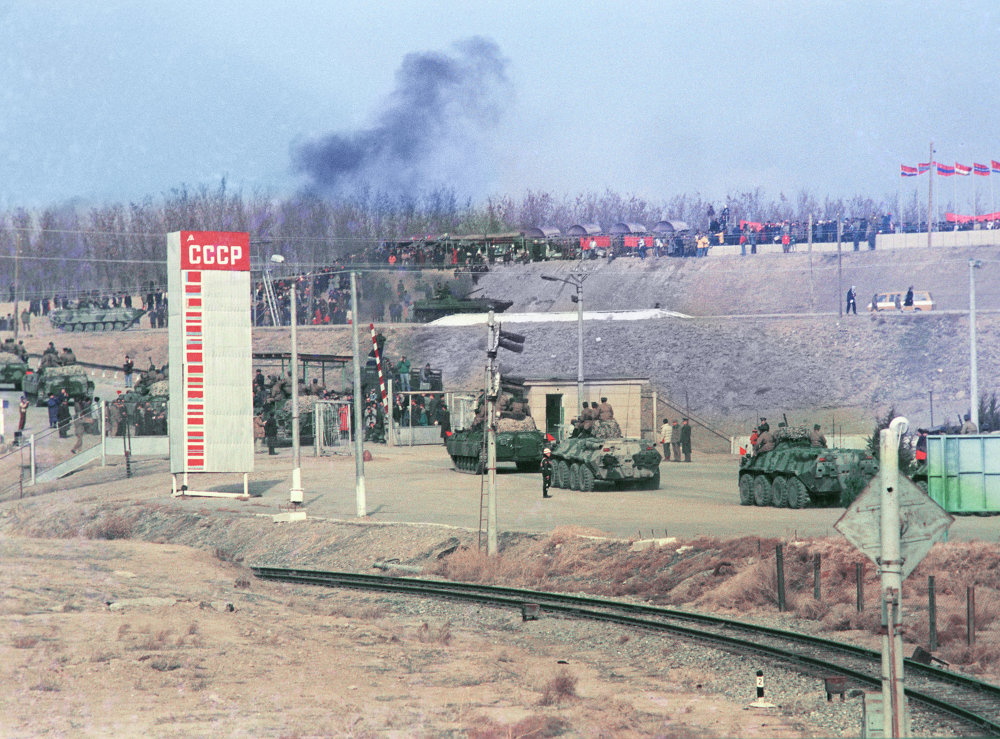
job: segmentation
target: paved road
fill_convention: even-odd
[[[723,536],[756,535],[787,538],[838,535],[832,527],[844,510],[835,508],[796,510],[739,506],[735,483],[737,461],[728,455],[697,455],[692,463],[664,463],[660,491],[599,489],[588,493],[553,489],[554,498],[542,500],[539,475],[504,469],[497,473],[499,530],[545,532],[560,526],[588,527],[622,537],[677,535],[687,537],[699,535]],[[374,446],[374,460],[365,465],[367,509],[370,521],[433,523],[477,530],[481,490],[480,477],[454,471],[443,447],[386,448]],[[307,451],[301,460],[306,509],[311,516],[349,520],[356,520],[355,467],[353,456],[312,457]],[[256,470],[251,477],[251,492],[259,497],[246,504],[258,509],[275,510],[289,499],[291,452],[286,448],[276,457],[256,455]],[[952,539],[1000,540],[1000,530],[994,518],[962,517],[952,528]],[[233,491],[241,489],[237,474],[224,479],[218,475],[205,480]],[[230,500],[201,499],[198,504],[234,506]],[[169,491],[169,477],[163,473],[162,490]],[[175,504],[190,506],[192,501],[177,500]]]

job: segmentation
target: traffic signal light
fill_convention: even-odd
[[[500,329],[498,343],[499,347],[515,353],[522,353],[524,348],[523,345],[526,337],[524,335]]]

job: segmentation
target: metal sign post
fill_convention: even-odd
[[[909,732],[905,709],[902,640],[901,585],[937,541],[941,540],[954,519],[907,478],[899,474],[898,453],[900,439],[908,427],[908,421],[901,417],[893,420],[888,428],[880,432],[880,475],[874,478],[838,521],[834,527],[879,566],[881,578],[883,633],[882,676],[884,715],[883,735],[887,737],[905,737]]]

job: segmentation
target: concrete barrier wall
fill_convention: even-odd
[[[964,231],[947,231],[932,233],[931,246],[937,247],[1000,246],[1000,230],[968,230]],[[900,234],[878,234],[876,238],[876,249],[885,249],[926,248],[928,244],[926,233],[904,233]],[[740,245],[713,245],[709,250],[709,256],[732,256],[741,254]],[[837,253],[838,245],[834,242],[813,243],[811,249],[813,253]],[[757,254],[779,254],[783,252],[782,244],[764,243],[757,246]],[[808,253],[810,249],[808,242],[799,242],[790,249],[794,253]],[[841,244],[841,249],[844,253],[853,251],[853,241],[844,240]],[[859,242],[859,251],[869,251],[866,239]]]

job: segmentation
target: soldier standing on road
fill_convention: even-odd
[[[684,454],[684,462],[691,462],[691,428],[687,418],[684,418],[680,430],[680,439],[682,450]]]
[[[670,461],[671,455],[671,442],[672,428],[668,419],[664,417],[660,432],[660,442],[663,447],[664,461]]]
[[[673,451],[673,462],[681,462],[681,429],[678,421],[675,419],[672,424],[670,440]]]
[[[551,483],[552,471],[551,449],[545,447],[540,465],[540,469],[542,476],[543,498],[548,498],[552,497],[548,492]]]
[[[811,447],[827,448],[827,441],[820,429],[820,424],[814,424],[813,430],[809,435]]]

